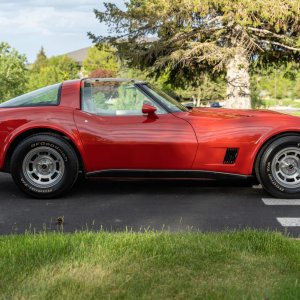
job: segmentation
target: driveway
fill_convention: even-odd
[[[61,199],[39,200],[29,198],[19,191],[14,184],[10,176],[6,174],[0,174],[0,234],[22,233],[26,231],[53,230],[62,230],[66,232],[72,232],[76,230],[97,230],[101,228],[114,231],[121,230],[128,228],[136,231],[148,229],[179,231],[185,230],[218,231],[227,229],[231,230],[245,228],[268,229],[286,232],[294,236],[300,236],[300,200],[290,200],[284,201],[273,199],[259,187],[254,188],[238,182],[193,181],[102,181],[83,181],[78,185],[67,195]],[[65,218],[63,226],[56,224],[59,217]]]

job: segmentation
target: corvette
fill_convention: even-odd
[[[287,199],[300,197],[300,118],[265,110],[237,110],[217,108],[200,108],[188,109],[164,93],[144,82],[121,79],[88,79],[69,81],[43,88],[7,101],[0,104],[0,170],[11,174],[16,185],[28,195],[38,198],[48,198],[57,197],[69,191],[77,181],[79,175],[88,178],[92,177],[169,178],[232,178],[257,179],[268,193],[273,196]]]

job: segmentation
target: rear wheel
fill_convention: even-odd
[[[11,173],[14,180],[18,187],[22,189],[26,193],[31,196],[38,198],[50,198],[59,196],[71,189],[78,176],[78,159],[76,153],[71,145],[63,138],[57,135],[43,134],[39,134],[30,137],[21,142],[16,148],[12,156],[11,163]]]
[[[290,199],[295,198],[300,198],[300,136],[296,135],[290,135],[279,138],[268,145],[259,156],[256,165],[256,173],[260,182],[267,192],[268,192],[273,196],[280,198],[286,198]]]

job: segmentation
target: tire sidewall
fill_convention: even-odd
[[[277,140],[270,144],[262,156],[260,163],[259,170],[259,175],[261,182],[265,189],[273,195],[279,197],[284,197],[286,196],[291,197],[300,195],[300,188],[288,188],[282,185],[277,181],[272,172],[272,163],[274,158],[278,152],[286,148],[293,147],[300,149],[300,136],[287,136]]]
[[[76,180],[78,175],[78,163],[76,154],[69,144],[61,138],[47,135],[41,135],[29,138],[21,143],[14,152],[11,165],[11,173],[16,183],[23,191],[32,196],[39,198],[44,198],[55,197],[63,193],[71,188]],[[48,188],[44,188],[36,187],[31,183],[27,179],[23,172],[23,161],[28,152],[39,147],[48,147],[57,151],[63,159],[65,172],[63,176],[57,184]]]

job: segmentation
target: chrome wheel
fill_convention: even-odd
[[[59,183],[63,176],[65,171],[65,166],[64,161],[60,153],[56,150],[50,147],[42,146],[43,147],[38,147],[29,151],[25,157],[23,161],[22,168],[23,173],[25,177],[34,187],[39,188],[49,188],[54,186]]]
[[[300,149],[295,147],[290,147],[282,150],[278,152],[275,156],[272,161],[271,168],[272,174],[277,182],[281,185],[287,188],[300,188]]]

